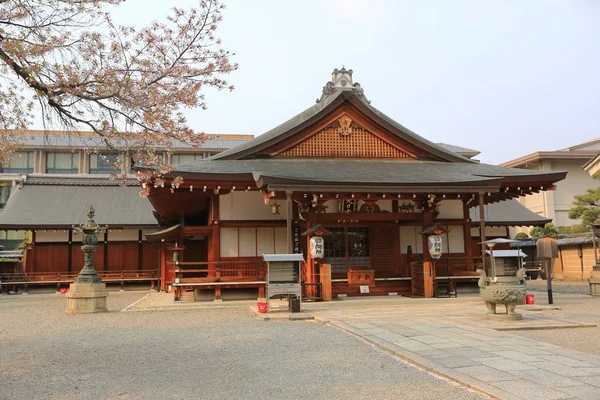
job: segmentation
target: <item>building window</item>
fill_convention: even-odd
[[[0,183],[0,210],[3,209],[7,202],[10,195],[11,190],[12,186],[10,182],[6,183]]]
[[[34,166],[34,152],[32,151],[30,152],[14,152],[11,157],[10,161],[8,165],[0,165],[0,172],[7,173],[32,173]]]
[[[119,154],[97,154],[93,153],[95,154],[90,154],[89,163],[89,174],[106,174],[121,173],[120,169],[117,169],[116,166],[119,160]]]
[[[173,154],[171,157],[171,163],[172,165],[183,164],[193,162],[205,158],[206,153],[201,153],[199,154]]]
[[[46,172],[53,174],[75,174],[79,172],[79,153],[63,152],[48,152],[46,162]]]

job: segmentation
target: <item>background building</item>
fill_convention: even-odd
[[[581,224],[580,220],[569,219],[568,214],[573,205],[574,196],[584,193],[588,189],[600,187],[600,182],[594,179],[590,175],[583,167],[591,159],[597,155],[600,150],[600,138],[557,151],[539,151],[501,164],[501,166],[540,171],[568,171],[567,177],[556,184],[556,191],[543,191],[518,198],[520,203],[536,214],[552,220],[556,226],[577,226]],[[522,228],[522,230],[528,232],[529,228]],[[520,188],[526,190],[531,188]]]

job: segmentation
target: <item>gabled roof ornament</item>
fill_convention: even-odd
[[[358,96],[368,103],[372,103],[364,96],[364,90],[359,83],[353,83],[352,78],[353,71],[351,69],[347,70],[343,66],[342,69],[334,69],[332,73],[332,78],[323,88],[322,96],[315,101],[318,103],[322,101],[330,95],[339,91],[354,91]]]

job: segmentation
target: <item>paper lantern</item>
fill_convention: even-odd
[[[432,235],[428,237],[428,249],[431,256],[434,260],[436,260],[440,258],[443,252],[442,239],[443,238],[439,235]]]
[[[311,257],[314,258],[323,258],[324,256],[324,241],[323,237],[317,236],[313,236],[310,240],[310,249]]]

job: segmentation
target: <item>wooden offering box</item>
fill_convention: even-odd
[[[348,267],[348,284],[351,286],[359,286],[363,285],[374,286],[375,284],[375,271],[367,267]]]

